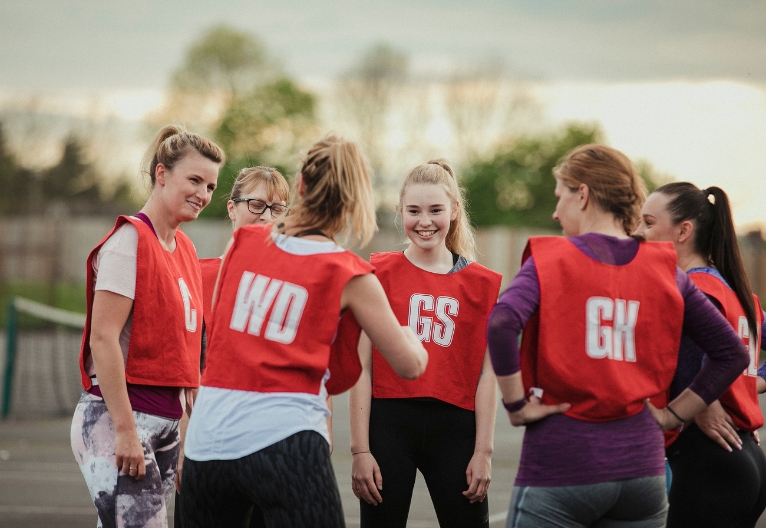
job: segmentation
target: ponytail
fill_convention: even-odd
[[[156,166],[161,164],[170,170],[193,149],[201,155],[219,165],[225,163],[225,153],[217,144],[195,133],[188,132],[182,125],[167,125],[158,131],[149,147],[145,152],[141,164],[142,172],[149,176],[152,189],[156,180]]]
[[[412,184],[433,184],[442,186],[453,203],[458,203],[456,220],[451,221],[449,230],[445,239],[445,246],[452,252],[464,256],[467,260],[476,260],[476,251],[475,232],[471,224],[466,208],[467,203],[464,188],[458,184],[454,171],[445,159],[434,159],[425,164],[417,166],[409,171],[406,175],[400,191],[399,203],[397,207],[397,213],[402,214],[403,198],[407,187]]]
[[[729,201],[725,192],[718,187],[710,187],[702,192],[708,197],[712,196],[714,201],[710,203],[712,211],[712,220],[710,226],[710,233],[707,251],[711,262],[718,270],[735,292],[745,312],[752,333],[760,331],[758,327],[752,291],[742,261],[737,238],[734,227]]]
[[[687,182],[675,182],[658,187],[655,192],[664,194],[670,198],[667,207],[674,225],[687,220],[694,224],[694,251],[717,269],[735,293],[745,312],[751,332],[759,332],[751,288],[742,261],[728,198],[725,192],[717,186],[702,190]]]
[[[290,218],[293,224],[307,230],[319,230],[331,237],[345,231],[344,243],[349,241],[365,245],[377,229],[374,203],[368,167],[360,148],[356,144],[333,135],[329,135],[322,140],[313,145],[307,154],[301,169],[301,178],[295,179]]]

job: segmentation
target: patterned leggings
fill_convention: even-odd
[[[251,514],[262,513],[267,528],[343,528],[345,524],[341,503],[326,440],[315,431],[302,431],[259,451],[236,460],[195,461],[185,457],[182,484],[182,509],[185,528],[243,528]]]
[[[133,412],[139,438],[144,448],[146,475],[140,482],[121,472],[116,466],[114,425],[103,400],[84,391],[75,410],[71,431],[72,449],[97,510],[99,528],[139,528],[168,528],[167,507],[173,491],[179,448],[178,421],[139,412]]]

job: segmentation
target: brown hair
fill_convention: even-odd
[[[289,201],[290,191],[289,186],[283,175],[275,168],[264,166],[257,166],[242,168],[236,178],[230,194],[229,199],[239,198],[248,190],[253,188],[261,183],[265,184],[267,193],[269,198],[276,196],[281,200],[285,202]]]
[[[302,177],[295,180],[290,216],[292,225],[307,230],[319,230],[331,237],[346,231],[346,240],[366,244],[377,229],[374,203],[368,166],[359,147],[355,143],[344,140],[334,135],[329,135],[311,147],[306,156],[300,172]],[[302,194],[298,192],[301,179],[303,183]]]
[[[620,220],[627,235],[631,235],[639,223],[642,205],[646,198],[647,193],[645,184],[628,157],[616,149],[597,144],[590,144],[577,147],[567,154],[553,170],[554,176],[560,179],[570,190],[576,190],[580,184],[588,185],[590,196],[603,211],[610,213]]]
[[[701,190],[691,183],[685,182],[674,182],[660,187],[653,192],[665,194],[669,199],[666,208],[674,225],[688,220],[694,224],[693,237],[694,251],[718,270],[737,296],[744,310],[753,335],[761,330],[757,325],[755,304],[752,295],[752,290],[742,262],[729,201],[725,192],[717,186]]]
[[[155,183],[155,173],[157,165],[163,164],[169,171],[192,150],[196,150],[201,155],[219,165],[225,163],[225,153],[217,144],[197,134],[188,132],[184,126],[175,124],[165,126],[158,131],[143,157],[141,166],[143,172],[150,177],[152,189]]]
[[[452,252],[463,256],[469,260],[475,260],[476,254],[475,233],[465,208],[466,204],[465,189],[459,185],[453,170],[445,159],[434,159],[425,164],[417,166],[409,171],[406,175],[400,191],[397,213],[402,214],[403,200],[407,187],[413,184],[430,184],[442,186],[453,204],[457,203],[457,215],[450,225],[445,241],[446,247]]]

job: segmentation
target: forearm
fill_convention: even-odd
[[[484,362],[477,387],[475,402],[476,436],[475,445],[475,452],[479,453],[484,453],[491,456],[493,452],[494,429],[496,417],[497,391],[496,378],[492,370],[488,354],[485,354]]]
[[[695,416],[706,408],[707,406],[706,402],[698,395],[690,389],[685,389],[681,394],[668,404],[668,405],[677,416],[676,417],[685,421],[689,421]]]
[[[525,392],[522,379],[521,372],[519,371],[511,375],[505,376],[497,376],[498,383],[502,397],[504,403],[513,403],[525,398]]]
[[[350,446],[352,453],[370,451],[369,438],[369,429],[370,411],[372,392],[371,379],[368,372],[363,372],[358,382],[349,392],[350,430],[350,435],[351,439]]]
[[[117,432],[132,430],[136,428],[128,395],[124,361],[118,339],[100,339],[96,337],[91,339],[91,345],[92,355],[100,390]]]

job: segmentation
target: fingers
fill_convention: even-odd
[[[658,409],[650,402],[648,398],[644,401],[652,416],[660,427],[661,427],[664,432],[665,429],[664,420],[664,416],[662,411]]]
[[[490,481],[489,476],[483,476],[481,477],[472,478],[468,490],[461,493],[472,503],[482,502],[486,497]]]
[[[181,483],[182,471],[182,467],[178,467],[176,474],[175,481],[175,489],[179,494],[181,491]]]
[[[357,498],[359,498],[372,505],[377,505],[383,500],[379,490],[382,490],[383,479],[379,467],[371,455],[358,455],[359,458],[354,461],[354,466],[352,469],[352,490]],[[371,460],[365,460],[368,456]]]
[[[117,465],[123,474],[128,475],[139,481],[143,479],[146,473],[145,461],[143,457],[129,456],[123,456]]]

